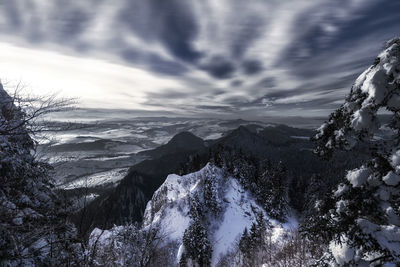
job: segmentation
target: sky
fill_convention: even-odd
[[[79,98],[79,107],[99,109],[129,109],[139,114],[152,114],[156,115],[260,119],[264,117],[294,116],[311,117],[326,116],[342,103],[356,77],[372,63],[374,59],[383,48],[386,41],[400,34],[400,1],[390,0],[246,0],[83,0],[79,1],[57,0],[0,0],[0,77],[9,89],[19,82],[23,83],[27,89],[37,94],[57,93],[62,96]]]

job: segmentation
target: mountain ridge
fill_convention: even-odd
[[[89,205],[89,209],[96,213],[94,226],[110,227],[115,223],[120,223],[131,220],[141,221],[147,202],[161,185],[169,174],[185,174],[197,171],[203,167],[216,155],[227,149],[253,157],[258,161],[270,160],[275,163],[282,161],[290,167],[288,171],[291,177],[295,172],[297,179],[289,183],[295,183],[290,190],[290,199],[297,199],[290,203],[297,209],[302,209],[305,201],[298,195],[305,194],[304,190],[313,173],[325,168],[326,163],[319,160],[312,152],[312,144],[307,140],[292,138],[292,134],[304,131],[309,134],[311,131],[280,126],[280,128],[271,130],[267,128],[257,132],[242,126],[205,146],[204,141],[190,133],[183,133],[172,139],[167,144],[153,150],[147,151],[147,155],[156,154],[154,158],[147,159],[131,167],[128,175],[124,177],[116,188],[100,197]],[[258,133],[268,130],[284,133],[286,138],[291,140],[284,146],[279,146],[280,141],[271,144]],[[169,149],[170,145],[176,143],[178,139],[187,140],[193,140],[200,145],[192,147],[199,148],[191,150],[187,142],[182,146],[172,145],[173,149]],[[352,164],[348,159],[338,156],[337,166]],[[106,223],[101,218],[104,214],[111,215],[111,220]],[[327,184],[336,184],[333,179]],[[336,176],[332,174],[326,177]],[[252,126],[253,130],[258,128]]]

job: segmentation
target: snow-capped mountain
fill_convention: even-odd
[[[257,224],[257,218],[262,218],[263,222],[269,226],[269,232],[272,243],[279,243],[284,234],[297,227],[296,219],[288,218],[288,223],[282,224],[269,218],[265,211],[256,201],[252,194],[241,186],[237,179],[229,175],[223,170],[209,163],[199,171],[181,176],[173,174],[169,175],[148,203],[145,211],[142,229],[152,229],[158,226],[162,241],[162,246],[172,248],[170,252],[174,259],[176,265],[180,262],[182,257],[189,254],[184,244],[196,238],[189,233],[194,224],[198,222],[206,234],[206,238],[211,248],[211,266],[215,266],[228,254],[238,249],[239,242],[245,231],[249,230]],[[100,244],[108,244],[110,240],[126,229],[119,227],[114,227],[113,229],[104,231],[97,229],[93,231],[91,237],[92,243],[101,235]]]
[[[176,255],[179,260],[184,249],[182,242],[184,233],[189,227],[194,220],[190,214],[190,210],[193,205],[194,198],[199,198],[200,205],[204,207],[205,218],[202,223],[208,227],[207,231],[212,248],[212,256],[211,265],[214,266],[218,263],[219,259],[237,246],[239,240],[243,233],[245,228],[250,229],[252,224],[256,222],[257,213],[262,213],[265,220],[269,219],[262,208],[258,205],[250,193],[243,188],[236,179],[228,175],[221,169],[208,163],[204,168],[197,172],[182,176],[173,174],[169,175],[164,183],[154,194],[152,200],[148,202],[144,217],[144,227],[148,227],[152,224],[160,223],[162,230],[160,230],[168,236],[169,241],[177,241],[180,245]],[[283,232],[283,226],[274,221],[271,221],[273,225],[273,240],[278,241],[279,237]],[[218,211],[212,212],[213,208]],[[206,189],[211,186],[211,190]],[[296,226],[294,222],[292,226]]]

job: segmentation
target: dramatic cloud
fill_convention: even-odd
[[[210,59],[202,68],[211,75],[216,78],[223,79],[229,78],[232,77],[233,73],[235,72],[235,68],[232,62],[229,60],[219,56],[215,56]]]
[[[254,118],[264,118],[274,116],[324,116],[338,106],[359,73],[371,64],[386,40],[400,34],[400,2],[390,0],[372,1],[350,0],[315,0],[274,1],[258,0],[200,0],[192,1],[170,0],[89,0],[77,1],[55,0],[0,0],[0,75],[3,80],[21,80],[41,92],[56,90],[68,95],[81,97],[82,107],[95,107],[123,108],[148,111],[161,114],[181,114],[191,116],[220,116]]]

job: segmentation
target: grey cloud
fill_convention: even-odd
[[[131,29],[138,35],[145,39],[152,41],[157,40],[163,42],[173,55],[185,61],[195,61],[201,57],[201,53],[195,50],[192,44],[193,39],[197,36],[197,25],[189,4],[183,1],[175,0],[163,1],[153,0],[145,1],[135,0],[133,1],[126,1],[126,5],[121,9],[119,19],[121,24]]]
[[[73,7],[66,10],[64,8],[56,7],[51,19],[54,23],[51,24],[51,27],[53,27],[56,34],[55,38],[57,38],[61,42],[68,42],[75,39],[79,35],[83,33],[86,29],[87,25],[91,18],[90,14],[86,11],[78,7]]]
[[[147,61],[148,62],[146,62],[150,69],[151,70],[158,73],[169,75],[173,75],[175,76],[182,75],[188,71],[188,70],[184,65],[179,62],[175,61],[166,60],[159,56],[155,54],[148,56]]]
[[[247,98],[243,97],[236,96],[232,96],[224,99],[223,103],[227,105],[233,106],[238,108],[251,105],[252,102],[249,102]]]
[[[196,105],[196,108],[199,109],[207,111],[214,111],[227,112],[231,112],[235,110],[236,109],[230,106],[226,106],[220,105],[216,106],[210,105]]]
[[[232,58],[236,58],[241,59],[243,55],[244,55],[246,51],[259,36],[263,28],[263,19],[256,15],[252,16],[247,16],[241,23],[241,25],[237,33],[232,37],[232,41],[230,49],[231,49],[231,54]]]
[[[152,92],[147,94],[146,96],[150,102],[155,100],[157,101],[162,100],[160,101],[167,100],[173,100],[190,97],[190,93],[172,89],[167,89],[161,92]]]
[[[256,74],[262,71],[263,67],[261,62],[257,60],[247,60],[242,63],[242,66],[245,74],[251,75]]]
[[[243,81],[241,80],[234,80],[230,83],[232,87],[237,87],[242,85],[243,83]]]
[[[215,96],[222,95],[228,92],[226,90],[218,89],[214,89],[213,94]]]
[[[143,54],[137,50],[135,49],[130,48],[126,48],[119,52],[120,56],[121,57],[125,60],[129,62],[135,62],[143,60]]]
[[[15,31],[18,31],[23,25],[21,16],[20,11],[18,7],[18,3],[15,1],[2,1],[0,4],[1,9],[3,9],[2,16],[6,21],[6,24],[1,25],[1,29],[4,31],[10,31],[13,27]]]
[[[144,53],[135,49],[125,49],[120,52],[120,57],[124,60],[128,62],[137,66],[141,66],[146,69],[150,70],[152,72],[165,75],[178,76],[182,75],[188,71],[187,67],[179,61],[174,61],[165,59],[157,54],[151,53]]]
[[[44,3],[48,10],[44,12],[42,7],[40,1],[2,1],[0,4],[0,13],[6,22],[0,26],[1,30],[15,35],[19,35],[24,38],[24,37],[33,42],[50,41],[58,42],[63,44],[75,42],[79,35],[85,32],[89,22],[93,16],[92,10],[81,8],[78,4],[67,1],[59,0],[48,3]]]
[[[264,88],[271,88],[276,86],[276,83],[274,78],[272,77],[267,77],[265,78],[264,78],[260,81],[258,82],[257,86]]]
[[[398,29],[400,22],[400,2],[396,1],[385,0],[383,1],[373,1],[366,3],[358,10],[345,18],[337,18],[337,14],[333,12],[338,8],[339,2],[332,5],[332,12],[327,14],[320,19],[320,23],[313,23],[310,13],[317,12],[322,8],[318,6],[306,13],[298,19],[298,23],[308,25],[308,30],[294,39],[291,46],[289,46],[285,52],[285,57],[280,63],[290,68],[294,73],[306,78],[324,73],[344,70],[357,72],[366,67],[382,48],[382,43],[398,34]],[[330,33],[325,31],[321,28],[321,24],[331,25],[335,30]],[[346,55],[340,65],[337,64],[337,57],[342,57],[345,53]],[[303,54],[302,51],[310,51],[306,56],[297,56]],[[350,1],[343,6],[351,4]],[[324,42],[320,41],[324,38]]]
[[[233,63],[229,60],[221,56],[215,56],[208,60],[209,61],[200,67],[214,77],[220,79],[226,79],[231,77],[236,70],[236,69]]]

